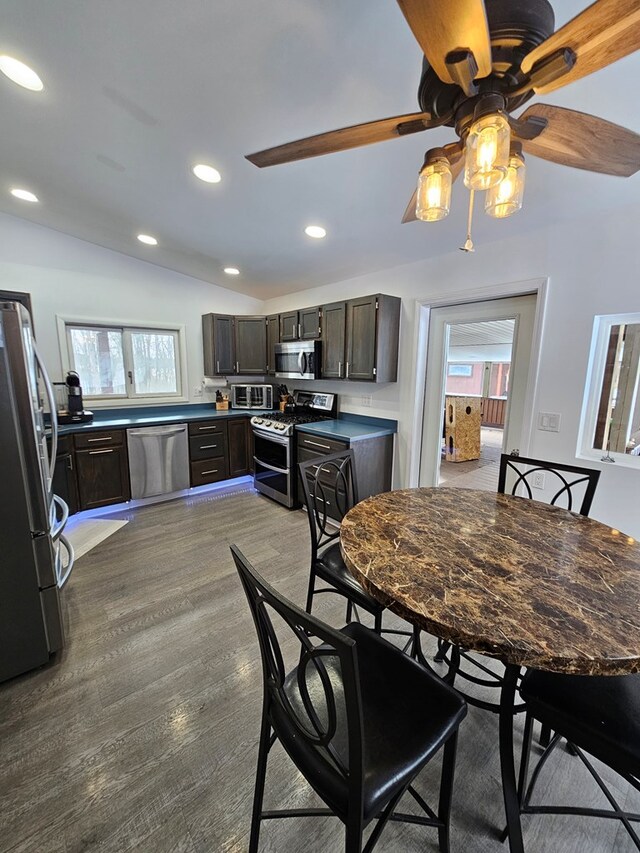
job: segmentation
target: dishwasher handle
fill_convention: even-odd
[[[127,432],[137,437],[145,437],[168,436],[177,435],[186,432],[187,428],[186,424],[175,427],[165,427],[137,428],[129,429]]]

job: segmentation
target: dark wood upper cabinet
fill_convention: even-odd
[[[323,306],[322,311],[322,378],[344,378],[345,360],[346,310],[346,301]]]
[[[280,315],[280,341],[283,342],[294,341],[298,339],[298,310]]]
[[[202,316],[203,330],[204,362],[204,376],[234,375],[235,371],[236,360],[234,326],[234,317],[229,315],[211,314]]]
[[[355,381],[397,382],[397,370],[401,298],[377,294],[347,301],[346,322],[346,367],[345,378]]]
[[[321,332],[320,311],[319,307],[312,307],[298,311],[298,319],[299,339],[304,340],[314,340],[321,338]]]
[[[266,320],[264,316],[235,316],[236,367],[235,373],[239,375],[246,374],[265,374],[267,370],[266,356],[267,350]]]
[[[274,375],[275,371],[275,344],[280,341],[280,320],[279,315],[271,315],[266,318],[267,322],[266,328],[267,340],[267,371],[268,375]]]
[[[296,311],[280,314],[280,340],[283,342],[301,340],[313,340],[321,338],[320,307],[312,307]]]

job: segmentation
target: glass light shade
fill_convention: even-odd
[[[506,175],[501,182],[487,191],[485,199],[485,212],[496,218],[503,218],[511,215],[521,209],[523,201],[525,178],[525,162],[520,156],[514,155],[510,159]]]
[[[445,158],[440,158],[424,166],[419,175],[417,192],[416,217],[423,221],[436,221],[442,219],[448,215],[450,208],[452,177],[449,161]]]
[[[509,166],[510,143],[510,129],[507,119],[500,113],[485,115],[473,122],[466,141],[464,183],[468,188],[476,190],[485,190],[499,183],[505,175]]]

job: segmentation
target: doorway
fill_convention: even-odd
[[[500,454],[523,446],[528,384],[536,310],[536,293],[527,295],[436,308],[430,312],[420,475],[420,486],[443,485],[496,491]]]

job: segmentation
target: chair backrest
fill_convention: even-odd
[[[265,699],[269,720],[277,736],[285,745],[297,738],[298,745],[321,754],[331,768],[343,778],[352,798],[362,797],[363,750],[362,739],[362,708],[359,684],[355,641],[299,608],[280,594],[259,575],[236,546],[232,545],[231,550],[249,605],[257,632],[262,661]],[[293,657],[295,663],[287,673],[282,645],[292,634],[298,639]]]
[[[600,475],[599,470],[557,463],[525,457],[501,454],[497,492],[510,494],[535,499],[532,490],[537,475],[541,472],[545,475],[544,491],[539,492],[542,499],[552,493],[552,497],[547,502],[553,505],[557,504],[571,511],[575,511],[582,515],[588,515]]]
[[[339,529],[337,525],[348,511],[358,502],[354,451],[349,449],[341,452],[315,458],[298,464],[311,533],[312,561],[316,559],[319,551],[339,537]]]

